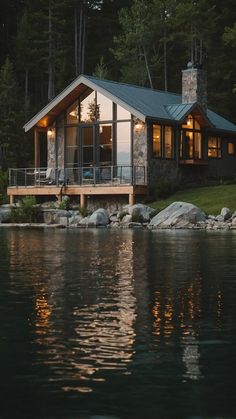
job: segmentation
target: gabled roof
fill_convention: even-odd
[[[55,118],[67,107],[76,100],[79,95],[85,91],[88,87],[103,94],[114,102],[123,107],[138,118],[144,121],[148,118],[157,120],[173,122],[181,122],[197,104],[181,104],[181,95],[123,83],[99,79],[95,77],[81,75],[76,79],[50,102],[24,126],[25,131],[30,130],[34,125],[45,127],[51,124]],[[214,128],[223,130],[236,132],[236,126],[230,122],[208,109],[207,114],[208,123]]]

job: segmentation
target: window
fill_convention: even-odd
[[[153,125],[153,157],[161,157],[161,126],[159,125]]]
[[[172,127],[168,126],[163,126],[154,124],[153,127],[152,149],[154,159],[155,158],[164,158],[169,159],[173,158],[173,154],[172,133]]]
[[[99,162],[106,165],[111,165],[112,163],[112,124],[100,124],[99,129]]]
[[[97,93],[97,111],[98,109],[97,119],[102,120],[100,121],[108,120],[112,120],[112,109],[113,111],[112,101],[107,98],[98,92]]]
[[[198,160],[203,158],[202,141],[202,136],[201,127],[198,121],[190,114],[187,117],[186,121],[182,125],[180,145],[180,159],[187,160]]]
[[[129,122],[119,122],[121,123],[117,123],[117,165],[130,165],[131,163],[131,123]]]
[[[76,127],[68,127],[66,130],[66,159],[67,167],[72,167],[77,165],[78,163],[78,146],[79,140],[78,135],[78,131]]]
[[[121,107],[122,106],[117,105],[117,120],[129,120],[131,119],[131,115],[128,111]]]
[[[90,123],[99,119],[98,111],[96,103],[96,98],[95,93],[93,90],[90,94],[83,99],[82,99],[80,104],[81,122],[84,123]]]
[[[173,156],[172,138],[172,128],[168,126],[165,126],[164,129],[164,157],[166,158],[170,158],[170,160]]]
[[[234,143],[230,142],[228,142],[227,147],[227,151],[229,155],[234,155],[235,153],[235,147]]]
[[[67,113],[66,120],[67,124],[78,124],[79,116],[79,114],[78,101],[76,101],[67,109]]]
[[[217,137],[209,137],[208,140],[208,157],[213,158],[221,158],[221,138]]]

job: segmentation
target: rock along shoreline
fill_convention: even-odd
[[[220,214],[216,215],[207,215],[199,208],[189,203],[183,202],[174,202],[163,210],[156,214],[156,210],[144,204],[126,205],[119,210],[111,211],[102,208],[98,208],[89,215],[83,216],[78,210],[74,209],[64,210],[56,208],[44,208],[40,209],[41,213],[42,222],[36,223],[11,223],[11,209],[9,205],[2,205],[0,208],[0,227],[35,228],[51,228],[55,229],[60,228],[91,228],[132,229],[147,229],[152,230],[175,229],[210,230],[236,230],[236,212],[232,213],[228,208],[222,208]]]

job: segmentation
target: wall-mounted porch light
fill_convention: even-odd
[[[134,124],[135,126],[135,131],[137,132],[141,130],[143,128],[144,124],[140,119],[136,119]]]
[[[55,130],[53,128],[49,128],[47,132],[47,135],[49,139],[53,139],[55,135]]]

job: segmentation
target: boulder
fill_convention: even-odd
[[[102,208],[98,208],[89,218],[89,223],[88,221],[89,226],[96,226],[94,227],[101,226],[107,226],[108,223],[109,225],[109,216],[108,212],[104,209]]]
[[[60,223],[60,218],[63,217],[69,217],[69,215],[68,211],[64,210],[50,209],[43,209],[43,219],[44,223],[49,224],[56,224]]]
[[[83,218],[81,214],[77,213],[76,213],[72,215],[71,216],[69,219],[69,224],[72,225],[78,225],[81,221]]]
[[[156,210],[146,205],[142,204],[138,203],[140,204],[130,205],[128,205],[124,207],[124,210],[133,217],[134,217],[137,219],[140,217],[141,220],[145,222],[150,221],[150,220],[155,211]]]
[[[236,210],[234,213],[233,211],[232,218],[232,219],[236,218]]]
[[[124,215],[124,216],[121,221],[122,224],[126,224],[131,222],[132,220],[132,215],[128,214]]]
[[[145,222],[150,221],[151,218],[153,213],[155,213],[155,209],[151,208],[150,207],[143,204],[136,204],[132,206],[131,205],[129,213],[133,216],[132,217],[136,216],[138,217],[140,216],[142,220],[143,221]]]
[[[206,221],[206,216],[204,212],[193,204],[182,202],[174,202],[155,216],[154,216],[149,224],[149,228],[168,228],[172,227],[179,228],[187,228],[197,223],[197,222]]]
[[[229,208],[225,207],[221,209],[221,213],[220,214],[223,218],[224,221],[229,220],[227,219],[231,218],[232,213],[231,212]]]
[[[9,205],[3,205],[1,206],[0,207],[0,223],[6,223],[11,221],[11,209]]]

